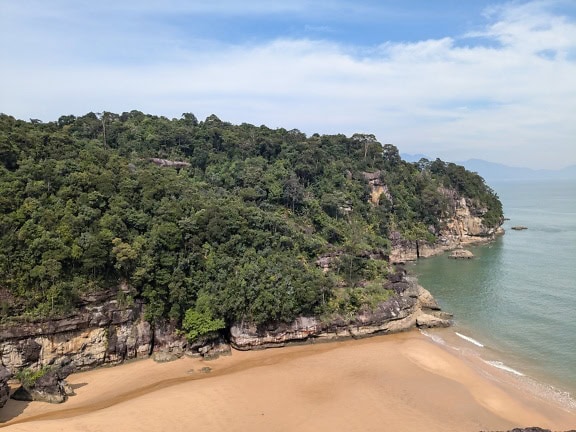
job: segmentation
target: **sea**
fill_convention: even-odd
[[[446,330],[424,332],[436,341],[482,359],[488,365],[497,368],[528,384],[538,393],[547,394],[574,408],[576,397],[576,180],[550,180],[546,181],[512,181],[490,184],[502,201],[506,220],[504,224],[505,234],[490,244],[468,248],[476,257],[469,260],[452,260],[447,254],[418,260],[409,270],[416,274],[420,284],[431,292],[444,310],[454,315],[454,327]],[[511,230],[512,226],[526,226],[527,230]]]

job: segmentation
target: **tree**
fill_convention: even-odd
[[[284,195],[286,202],[291,204],[292,212],[294,212],[296,204],[302,203],[304,196],[304,186],[300,182],[297,176],[293,175],[284,183]]]
[[[200,312],[194,309],[187,309],[182,325],[186,338],[191,341],[197,340],[198,338],[212,334],[225,327],[225,322],[221,319],[214,319],[208,312]]]

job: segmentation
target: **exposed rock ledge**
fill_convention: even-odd
[[[107,301],[98,305],[88,305],[77,313],[65,318],[0,326],[0,406],[8,394],[7,378],[23,368],[38,369],[47,365],[58,371],[65,367],[68,372],[88,369],[107,364],[117,364],[129,359],[153,356],[157,361],[168,361],[185,355],[198,355],[208,359],[223,355],[230,354],[230,345],[221,338],[200,341],[190,344],[168,324],[151,325],[143,319],[143,306],[140,302],[130,306],[121,306],[115,301]],[[394,292],[393,296],[373,310],[365,308],[352,317],[335,316],[325,320],[314,317],[300,317],[290,324],[274,324],[261,328],[247,324],[233,326],[230,333],[230,344],[239,350],[257,349],[283,346],[291,342],[326,341],[398,332],[417,327],[445,327],[451,324],[451,315],[440,311],[439,306],[428,291],[417,284],[416,280],[400,274],[386,287]],[[33,399],[41,399],[53,402],[62,402],[70,393],[59,373],[55,376],[49,375],[34,389],[26,389]]]
[[[291,343],[316,342],[366,337],[371,335],[392,333],[404,331],[418,327],[446,327],[451,325],[451,315],[441,311],[438,305],[430,293],[411,278],[392,284],[397,295],[382,303],[375,310],[363,309],[348,321],[342,317],[337,317],[327,320],[322,320],[316,317],[300,317],[291,323],[260,327],[247,323],[234,325],[231,329],[230,343],[233,347],[240,350],[260,349],[264,348],[281,347]]]
[[[129,359],[147,357],[154,351],[160,350],[182,352],[186,343],[168,324],[152,326],[142,318],[143,304],[138,302],[130,306],[123,306],[114,301],[107,301],[97,305],[87,305],[75,314],[64,318],[14,324],[7,324],[0,326],[0,363],[13,373],[26,368],[36,369],[46,366],[59,367],[70,365],[75,370],[84,370],[107,364],[117,364]]]

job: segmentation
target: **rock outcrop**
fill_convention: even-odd
[[[158,361],[168,361],[176,359],[185,354],[196,355],[209,359],[230,353],[230,348],[222,339],[201,341],[190,345],[186,339],[177,332],[175,327],[167,323],[152,325],[143,319],[143,303],[137,302],[129,306],[121,306],[114,300],[95,299],[95,303],[90,303],[81,308],[77,313],[62,318],[0,326],[0,399],[2,394],[2,375],[6,368],[15,373],[26,368],[37,370],[44,367],[51,367],[58,371],[65,366],[77,371],[89,369],[99,366],[118,364],[130,359],[145,358],[152,355]]]
[[[482,216],[488,210],[484,208],[477,208],[475,203],[465,197],[460,197],[456,191],[444,188],[440,190],[449,204],[449,209],[445,217],[442,221],[442,228],[437,232],[432,233],[439,239],[434,243],[423,241],[415,241],[404,239],[398,231],[390,234],[391,247],[390,262],[400,262],[413,261],[421,257],[428,257],[468,245],[485,243],[491,241],[498,235],[504,232],[500,226],[494,227],[488,227],[484,225]],[[431,232],[435,230],[431,227]]]
[[[183,161],[174,161],[165,159],[155,158],[150,158],[149,161],[161,167],[170,167],[177,168],[177,169],[189,167],[191,164],[187,162]]]
[[[38,401],[52,403],[61,403],[67,400],[68,397],[75,394],[73,389],[65,380],[68,375],[74,371],[73,367],[69,365],[56,370],[50,370],[31,383],[23,383],[14,393],[11,397],[16,400],[25,401]]]
[[[474,258],[474,254],[471,252],[467,250],[459,248],[452,251],[452,252],[449,256],[450,258],[455,259],[470,259]]]
[[[230,337],[230,342],[233,347],[240,350],[244,350],[279,347],[292,343],[315,342],[365,337],[370,335],[400,332],[417,327],[446,327],[451,325],[451,315],[440,311],[440,308],[429,292],[419,285],[414,279],[408,278],[391,284],[390,289],[397,293],[386,301],[381,303],[373,310],[366,307],[361,309],[352,317],[348,319],[338,316],[323,320],[317,317],[299,317],[291,323],[279,323],[260,327],[249,323],[236,324],[231,328]]]
[[[26,368],[39,368],[45,366],[59,367],[70,364],[76,370],[88,369],[105,364],[116,364],[128,359],[147,356],[151,353],[154,343],[154,333],[149,323],[141,319],[143,304],[138,302],[131,306],[121,306],[115,301],[107,301],[99,305],[87,305],[74,314],[67,317],[36,322],[22,322],[15,325],[0,325],[0,362],[14,372]]]
[[[382,180],[381,176],[382,172],[379,170],[371,173],[367,172],[362,172],[363,177],[367,181],[369,185],[371,190],[370,197],[370,202],[374,205],[378,205],[380,201],[380,198],[383,194],[388,201],[392,202],[392,197],[386,184]]]
[[[2,408],[5,404],[9,398],[10,390],[8,382],[11,376],[11,374],[9,370],[3,366],[0,366],[0,408]]]

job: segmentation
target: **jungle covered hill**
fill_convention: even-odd
[[[239,322],[289,321],[304,314],[322,315],[353,313],[361,307],[373,306],[392,295],[385,282],[392,271],[387,259],[392,232],[412,241],[434,242],[450,214],[450,196],[465,197],[488,228],[502,224],[502,204],[480,176],[450,162],[423,160],[413,164],[402,160],[395,145],[379,143],[372,134],[306,136],[301,131],[225,123],[213,115],[201,122],[190,112],[175,120],[134,111],[119,114],[109,113],[61,116],[56,122],[24,121],[0,114],[0,320],[37,319],[66,315],[98,297],[115,296],[122,305],[143,300],[147,321],[168,320],[187,329],[190,338]],[[326,272],[318,265],[323,257],[329,257]]]

